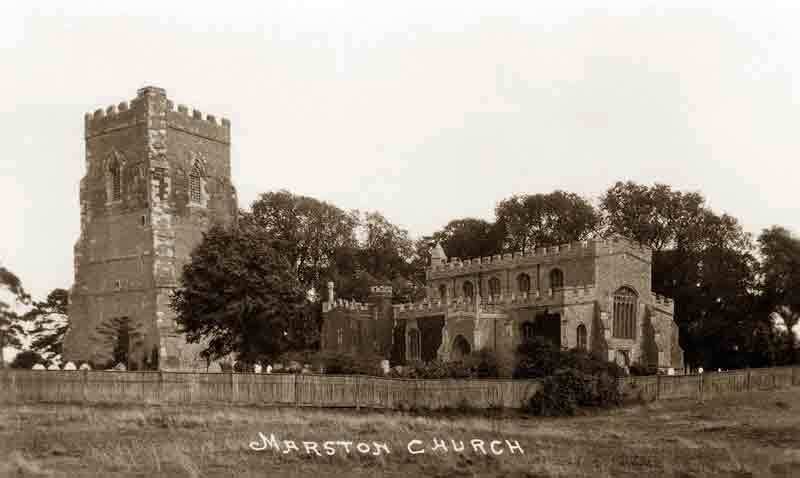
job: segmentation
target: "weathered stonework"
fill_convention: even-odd
[[[432,253],[432,264],[427,270],[427,299],[421,303],[394,306],[390,316],[369,313],[372,304],[356,304],[330,298],[324,307],[326,314],[322,332],[324,349],[342,352],[360,352],[351,346],[362,339],[350,335],[356,330],[347,326],[356,320],[367,321],[357,330],[366,330],[373,315],[376,323],[390,320],[395,329],[392,343],[379,344],[375,350],[394,349],[386,355],[396,362],[434,357],[447,361],[473,350],[488,348],[509,356],[526,334],[546,336],[565,349],[581,346],[597,355],[627,366],[636,363],[663,368],[679,368],[683,366],[683,353],[678,342],[678,329],[673,319],[674,303],[651,292],[651,251],[619,236],[609,240],[587,241],[482,258],[448,261],[440,247]],[[621,291],[629,291],[632,302],[625,313],[615,309],[615,297]],[[615,330],[615,320],[627,323],[626,335]],[[430,323],[436,323],[432,337]]]
[[[195,111],[190,115],[186,107],[180,106],[176,112],[164,90],[156,87],[144,87],[134,100],[85,115],[86,172],[80,185],[81,234],[74,248],[75,279],[70,298],[70,328],[65,339],[65,360],[77,361],[92,360],[105,353],[108,346],[97,334],[106,324],[122,317],[145,338],[132,346],[130,354],[134,361],[141,363],[157,354],[161,370],[204,370],[208,364],[198,356],[201,345],[187,344],[176,328],[173,313],[168,305],[171,291],[177,286],[182,267],[210,224],[235,220],[237,205],[236,193],[230,178],[230,123]],[[196,167],[201,173],[199,202],[190,198],[190,172]],[[119,193],[115,198],[115,179]]]

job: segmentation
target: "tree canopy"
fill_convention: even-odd
[[[207,344],[203,355],[210,359],[219,359],[234,353],[238,360],[251,363],[275,357],[292,348],[304,349],[309,339],[305,312],[306,292],[296,274],[296,264],[290,264],[281,250],[277,248],[265,230],[245,223],[232,226],[213,226],[204,236],[202,241],[191,254],[191,261],[184,266],[181,285],[174,293],[171,305],[176,313],[176,320],[190,342]]]

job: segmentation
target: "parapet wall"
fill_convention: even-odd
[[[230,121],[225,118],[219,120],[213,115],[205,115],[199,110],[180,105],[175,109],[174,103],[166,98],[166,93],[162,88],[146,87],[139,90],[137,97],[128,102],[124,101],[118,104],[99,109],[85,115],[85,136],[88,138],[141,124],[147,124],[148,115],[157,116],[166,116],[168,127],[212,140],[230,144]],[[152,93],[165,99],[166,111],[159,111],[159,108],[150,106],[148,100]]]
[[[550,247],[532,248],[517,252],[478,258],[461,259],[452,257],[447,263],[433,264],[428,268],[428,278],[438,278],[456,276],[473,273],[483,270],[505,269],[519,265],[532,265],[549,261],[554,262],[582,257],[608,255],[623,252],[627,252],[649,263],[652,263],[652,251],[648,247],[640,245],[624,237],[619,236],[604,240],[584,241],[574,242]]]

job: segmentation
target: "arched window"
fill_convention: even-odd
[[[635,339],[636,335],[636,321],[638,297],[636,293],[633,289],[626,287],[622,287],[615,292],[613,300],[613,336],[617,338]]]
[[[201,167],[199,163],[195,162],[189,176],[189,183],[190,201],[198,204],[202,202],[202,181],[203,175]]]
[[[110,194],[111,201],[117,201],[121,199],[122,171],[121,165],[118,159],[115,157],[109,165]]]
[[[522,324],[521,333],[523,340],[530,340],[534,338],[535,332],[534,324],[530,322],[526,322]]]
[[[550,287],[553,289],[563,288],[564,284],[564,280],[563,273],[560,269],[556,268],[550,271]]]
[[[420,360],[420,335],[419,331],[415,329],[411,329],[408,334],[408,351],[407,358],[410,360]]]
[[[501,285],[500,280],[496,277],[492,277],[489,281],[489,289],[490,297],[494,300],[499,299],[501,291]]]
[[[587,350],[587,330],[585,325],[581,324],[577,327],[576,334],[577,348],[581,350]]]
[[[530,276],[524,273],[517,276],[517,281],[518,289],[520,293],[526,294],[530,292],[531,285]]]
[[[440,299],[445,300],[447,299],[447,289],[446,285],[442,284],[439,287],[439,293]]]
[[[470,299],[474,298],[474,287],[471,281],[465,281],[462,286],[463,296],[466,298]]]

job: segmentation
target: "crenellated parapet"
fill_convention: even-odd
[[[200,111],[196,109],[191,109],[184,105],[178,105],[175,110],[172,101],[167,101],[167,122],[169,127],[192,134],[228,144],[230,143],[230,123],[228,119],[222,118],[219,122],[215,116],[211,115],[205,115]]]
[[[654,302],[654,306],[658,309],[670,315],[674,315],[674,302],[671,298],[657,294],[654,292],[652,292]]]
[[[448,262],[434,263],[427,269],[428,279],[434,279],[472,274],[480,272],[502,270],[514,267],[550,263],[585,257],[593,257],[618,253],[628,253],[649,263],[652,261],[652,251],[648,247],[639,245],[633,241],[621,236],[617,236],[607,239],[584,241],[580,241],[548,247],[530,248],[523,251],[501,254],[479,258],[462,259],[458,258],[449,258]]]
[[[349,300],[337,298],[332,302],[329,301],[323,302],[323,312],[330,312],[338,310],[342,311],[363,312],[371,312],[372,304],[358,302],[353,300]]]
[[[433,299],[427,299],[420,302],[393,305],[395,319],[407,319],[442,314],[473,313],[478,312],[488,314],[503,314],[512,309],[536,306],[548,307],[552,306],[569,305],[593,301],[596,297],[596,288],[591,285],[579,286],[550,289],[543,293],[536,291],[529,293],[509,293],[501,294],[490,299],[482,299],[477,303],[469,298],[457,297],[451,300]]]
[[[147,125],[149,118],[157,117],[162,120],[166,118],[166,125],[170,128],[230,145],[230,120],[223,118],[218,120],[216,116],[203,113],[199,110],[182,105],[175,106],[171,100],[167,99],[165,90],[155,87],[146,87],[139,90],[136,98],[96,110],[92,113],[85,113],[85,136],[88,138],[139,125]]]

